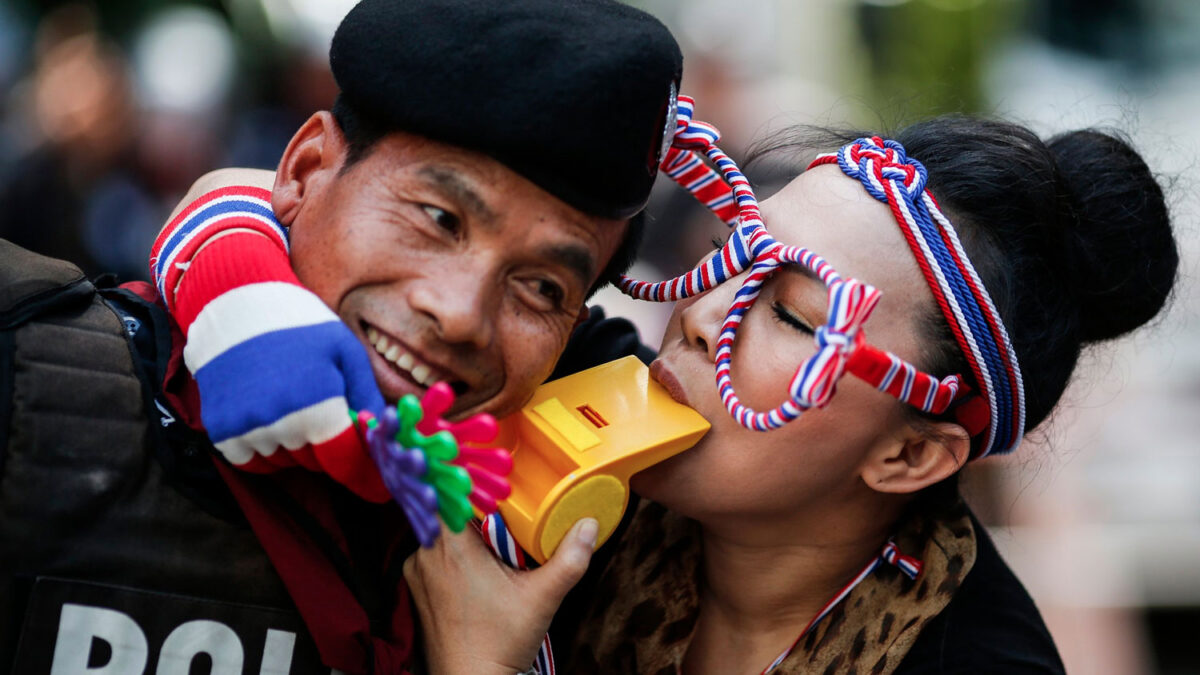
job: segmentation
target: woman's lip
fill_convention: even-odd
[[[660,358],[651,363],[649,367],[650,376],[656,381],[663,386],[672,399],[685,406],[690,406],[686,393],[678,379],[665,363]]]

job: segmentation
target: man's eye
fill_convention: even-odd
[[[772,309],[775,319],[800,331],[810,335],[814,333],[814,329],[798,317],[783,306],[780,302],[777,301],[772,303]]]
[[[550,300],[555,306],[559,306],[565,298],[565,293],[561,287],[553,282],[545,280],[538,280],[535,285],[538,294]]]
[[[440,208],[430,205],[422,205],[422,210],[441,228],[449,232],[456,234],[460,228],[460,221],[456,216]]]

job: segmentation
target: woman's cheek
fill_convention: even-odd
[[[786,349],[787,336],[771,336],[760,330],[757,334],[747,334],[744,340],[735,341],[731,377],[734,388],[742,403],[760,412],[765,412],[778,406],[788,398],[788,388],[791,378],[803,359],[796,349]]]

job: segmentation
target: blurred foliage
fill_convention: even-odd
[[[1026,4],[1021,0],[910,0],[897,3],[863,1],[858,4],[858,24],[869,59],[869,105],[884,114],[889,125],[899,125],[938,114],[953,112],[983,112],[988,106],[982,82],[983,69],[991,54],[1019,25]]]
[[[122,42],[127,41],[148,16],[170,5],[195,5],[225,13],[223,0],[97,0],[88,3],[98,18],[100,31]],[[18,14],[26,17],[35,22],[48,13],[68,5],[79,5],[78,0],[3,0],[14,8]]]

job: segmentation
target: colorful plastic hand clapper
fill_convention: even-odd
[[[439,534],[438,516],[454,532],[461,532],[475,513],[472,504],[483,516],[495,512],[499,501],[508,496],[510,488],[506,477],[513,466],[508,451],[502,448],[464,444],[487,444],[497,436],[498,424],[490,415],[480,414],[453,423],[441,417],[452,406],[454,395],[448,384],[440,383],[430,388],[420,401],[413,395],[403,396],[394,408],[389,407],[378,420],[365,411],[354,415],[366,437],[368,449],[394,499],[402,507],[422,545],[431,546]]]

